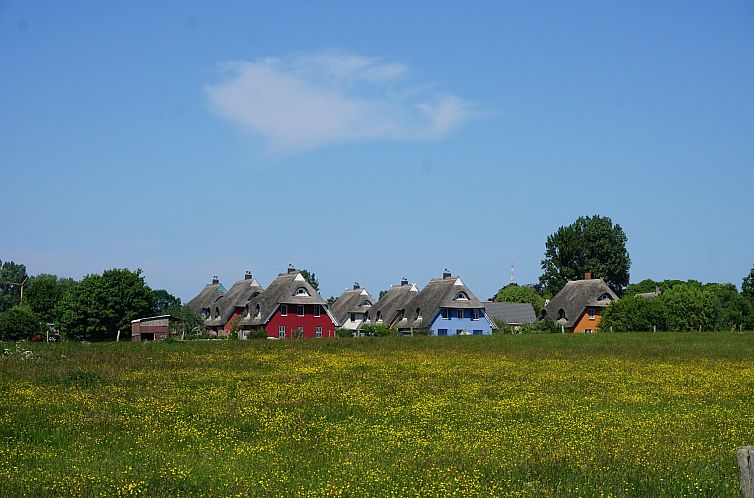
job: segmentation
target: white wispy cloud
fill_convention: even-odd
[[[234,61],[221,64],[222,80],[204,87],[213,108],[221,116],[265,140],[271,152],[277,154],[291,154],[335,143],[375,140],[438,140],[463,125],[476,114],[472,103],[456,96],[438,91],[435,85],[413,82],[410,69],[403,64],[384,62],[380,59],[341,52],[329,51],[284,58],[270,58],[251,61]]]

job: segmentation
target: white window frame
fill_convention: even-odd
[[[463,309],[457,309],[456,312],[456,318],[458,319],[462,319],[466,318],[464,316]]]
[[[478,309],[472,309],[472,313],[471,318],[473,320],[479,320],[480,318],[480,310]]]
[[[596,312],[595,308],[593,307],[589,307],[588,309],[587,307],[587,312],[589,320],[595,320]]]
[[[285,327],[286,326],[280,325],[278,328],[278,338],[281,339],[285,339],[286,332]]]
[[[448,308],[442,308],[441,311],[441,318],[444,319],[450,319],[450,315],[449,310]]]
[[[287,304],[282,304],[280,307],[280,312],[281,316],[287,316],[288,312],[288,308]]]
[[[319,305],[315,305],[314,308],[314,316],[316,317],[320,317],[321,315],[321,306]]]
[[[319,326],[315,328],[315,334],[316,338],[322,338],[322,328],[323,327]]]
[[[305,306],[303,305],[297,305],[297,316],[304,316],[305,312]]]
[[[356,314],[355,312],[351,312],[350,315],[350,320],[351,322],[355,322],[356,320]]]

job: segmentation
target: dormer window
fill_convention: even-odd
[[[421,319],[422,317],[421,308],[416,308],[416,317],[417,319]]]
[[[564,309],[560,308],[558,312],[558,320],[565,319],[566,319],[566,315]]]
[[[599,297],[598,301],[610,300],[612,299],[610,295],[608,293],[604,293]]]
[[[260,316],[261,316],[260,306],[258,303],[256,306],[256,311],[255,316],[259,317]]]
[[[300,287],[298,288],[297,288],[294,294],[294,296],[296,296],[309,297],[310,295],[308,291],[304,287]]]
[[[367,310],[364,314],[364,322],[368,322],[369,320],[369,313]]]
[[[250,309],[248,305],[248,303],[245,307],[245,315],[247,318],[250,317]]]
[[[215,317],[218,318],[220,317],[220,314],[219,307],[216,307],[215,312]]]
[[[454,300],[467,300],[469,299],[467,294],[464,292],[460,292],[455,296]]]
[[[381,311],[378,311],[377,314],[377,321],[379,322],[383,322],[382,315]]]
[[[203,314],[205,319],[209,319],[210,317],[210,309],[208,308],[204,308],[203,310]]]
[[[360,307],[371,307],[372,305],[372,303],[370,301],[366,300],[361,303]]]

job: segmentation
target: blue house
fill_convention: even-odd
[[[415,296],[403,307],[397,310],[391,319],[389,325],[404,334],[411,334],[416,329],[422,328],[431,330],[431,335],[440,336],[467,335],[491,335],[496,326],[486,313],[485,306],[462,281],[460,277],[451,275],[446,269],[441,279],[433,279]]]

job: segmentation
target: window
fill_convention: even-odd
[[[258,303],[256,306],[256,315],[254,315],[258,317],[261,316],[260,306]]]
[[[560,308],[558,312],[558,320],[565,319],[566,317],[564,309]]]
[[[416,311],[416,317],[417,319],[421,319],[422,317],[421,308],[417,308]]]
[[[210,309],[208,308],[204,308],[203,310],[203,314],[205,319],[209,319],[210,317]]]
[[[456,336],[465,335],[465,330],[463,329],[456,329]]]
[[[280,312],[281,316],[287,316],[288,312],[288,306],[285,304],[284,304],[280,306]]]
[[[248,303],[245,307],[245,315],[246,317],[250,317],[250,309],[248,305]]]
[[[595,309],[590,307],[591,308],[587,308],[587,312],[589,317],[589,320],[594,320],[595,318]]]
[[[300,288],[297,288],[294,294],[296,296],[310,296],[310,295],[307,290],[303,287],[298,287]]]
[[[364,321],[367,322],[369,321],[369,311],[368,311],[364,313]]]
[[[321,310],[320,305],[315,305],[314,308],[314,316],[316,317],[320,317],[321,315]]]
[[[371,307],[372,305],[372,303],[370,301],[366,300],[361,303],[360,307]]]
[[[280,325],[278,331],[278,338],[281,339],[285,339],[285,333],[286,335],[285,326]]]
[[[297,315],[300,316],[304,316],[304,305],[298,305],[297,308]]]
[[[377,317],[376,317],[378,322],[381,322],[382,320],[382,315],[381,311],[378,311],[377,313]]]
[[[483,335],[483,330],[479,330],[475,329],[474,331],[473,329],[473,335]]]
[[[608,293],[604,293],[599,297],[598,301],[609,300],[611,300],[611,298],[609,294]]]
[[[438,329],[438,336],[447,336],[448,334],[448,329]]]
[[[449,313],[447,308],[442,308],[441,311],[441,315],[442,319],[449,319]]]
[[[316,332],[315,331],[316,338],[322,338],[322,327],[317,326],[315,330]]]
[[[462,309],[458,309],[456,312],[456,315],[458,319],[463,319],[464,317],[464,312]]]
[[[215,312],[215,317],[218,318],[220,317],[220,312],[219,307],[216,307]]]
[[[353,322],[356,320],[356,314],[354,313],[350,313],[350,321]]]
[[[468,298],[467,294],[463,292],[459,292],[455,297],[454,301],[455,300],[468,300]]]
[[[480,310],[478,309],[472,309],[472,320],[479,320],[480,316]]]

